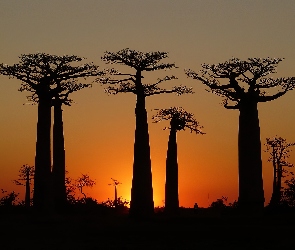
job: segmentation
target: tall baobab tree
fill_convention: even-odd
[[[201,131],[201,127],[202,128],[196,120],[193,114],[186,111],[180,107],[173,107],[166,109],[160,109],[157,114],[152,117],[155,123],[165,120],[170,121],[170,132],[169,136],[167,153],[166,164],[166,172],[165,195],[165,213],[172,215],[177,215],[179,207],[178,184],[178,172],[177,149],[177,141],[176,137],[177,131],[188,129],[192,132],[194,132],[197,134],[205,134]]]
[[[69,80],[65,82],[61,82],[57,83],[55,89],[53,90],[54,94],[53,102],[52,104],[54,108],[53,138],[53,157],[52,178],[52,182],[54,203],[55,207],[59,210],[63,210],[65,206],[67,201],[67,197],[65,177],[66,173],[65,164],[65,157],[64,136],[62,111],[62,105],[71,106],[72,101],[69,97],[69,94],[87,87],[91,87],[91,84],[86,84],[79,83],[75,80]]]
[[[72,55],[67,55],[59,56],[42,53],[36,53],[34,54],[22,54],[20,57],[20,62],[11,66],[4,64],[0,64],[0,73],[22,81],[20,91],[27,91],[32,92],[30,99],[38,103],[37,141],[36,144],[35,167],[34,190],[33,203],[35,208],[40,211],[52,208],[51,174],[51,162],[50,141],[51,119],[51,108],[53,99],[56,95],[56,85],[64,81],[91,76],[97,76],[102,74],[98,67],[90,63],[85,63],[79,66],[75,66],[85,58]]]
[[[262,172],[261,151],[260,131],[258,111],[257,107],[259,102],[266,102],[274,100],[280,97],[293,88],[295,81],[295,77],[273,79],[275,78],[265,76],[276,72],[277,64],[283,60],[280,58],[249,58],[245,61],[235,58],[223,63],[208,65],[210,64],[202,64],[202,70],[198,73],[187,69],[186,75],[200,81],[204,84],[209,87],[212,92],[225,98],[224,103],[225,108],[239,110],[238,156],[239,160],[239,196],[238,203],[240,208],[259,210],[263,208],[264,204],[264,196]],[[270,93],[265,92],[269,89]]]
[[[114,205],[116,209],[118,205],[117,189],[117,186],[121,184],[122,184],[122,183],[115,179],[111,178],[112,182],[113,183],[107,185],[111,185],[114,186],[115,197],[114,198]]]
[[[30,195],[31,191],[30,186],[31,188],[31,181],[33,180],[35,171],[34,168],[34,166],[31,166],[27,164],[25,164],[20,168],[18,177],[19,177],[18,179],[14,180],[14,183],[17,185],[21,185],[25,186],[25,205],[28,209],[30,207],[30,203],[31,199]]]
[[[266,138],[266,151],[270,153],[270,156],[268,160],[270,162],[272,162],[273,166],[273,190],[271,198],[269,205],[273,207],[275,207],[279,205],[281,200],[282,186],[282,178],[285,176],[283,175],[289,172],[283,167],[291,167],[295,166],[293,164],[288,162],[287,159],[290,157],[291,147],[295,145],[295,143],[288,143],[286,139],[277,136],[273,138]]]
[[[104,84],[112,84],[107,89],[108,93],[116,94],[119,93],[132,93],[136,95],[136,105],[135,109],[136,123],[134,149],[133,177],[132,182],[130,210],[130,216],[137,217],[147,217],[153,214],[154,209],[151,164],[150,155],[149,134],[148,129],[147,114],[145,106],[146,97],[159,94],[168,93],[175,93],[179,95],[186,93],[192,93],[191,89],[184,86],[174,87],[170,90],[159,87],[160,82],[178,79],[174,76],[167,76],[152,84],[142,83],[143,72],[148,72],[160,70],[166,70],[175,68],[175,63],[161,63],[160,61],[168,57],[167,52],[143,52],[132,50],[127,48],[116,52],[105,52],[102,60],[109,64],[119,64],[131,67],[135,72],[135,74],[116,73],[113,71],[111,76],[100,78],[99,81]],[[119,79],[113,76],[116,75]]]

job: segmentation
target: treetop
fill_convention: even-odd
[[[32,54],[23,54],[19,57],[20,59],[19,63],[10,66],[5,64],[0,64],[0,73],[7,76],[16,78],[31,86],[33,88],[37,85],[42,82],[46,82],[52,84],[60,82],[65,80],[79,78],[84,78],[90,76],[96,76],[104,74],[104,72],[99,70],[98,66],[97,66],[92,63],[85,63],[81,65],[75,65],[75,63],[79,62],[85,59],[85,58],[72,55],[67,55],[59,56],[42,53],[38,53]]]
[[[199,123],[195,118],[193,114],[186,111],[181,107],[169,107],[171,108],[163,109],[155,109],[158,110],[157,114],[152,117],[154,123],[157,123],[164,120],[169,120],[170,122],[171,127],[168,129],[172,129],[179,130],[184,130],[187,128],[192,132],[194,132],[198,134],[206,134],[200,130],[204,127],[199,125]]]
[[[204,84],[209,87],[211,92],[226,98],[223,105],[227,108],[231,108],[238,109],[240,100],[247,96],[247,97],[251,96],[251,98],[257,102],[265,102],[273,100],[283,95],[288,91],[293,89],[295,85],[295,77],[275,78],[267,77],[269,74],[276,73],[276,69],[279,62],[283,61],[283,58],[266,58],[249,58],[246,60],[241,60],[237,58],[233,58],[223,63],[213,64],[202,64],[202,68],[198,73],[190,69],[184,71],[187,76],[200,81]],[[266,92],[266,89],[273,89],[276,93],[272,95]],[[235,102],[234,106],[228,105],[229,101]]]
[[[104,55],[100,58],[108,64],[117,64],[126,65],[135,69],[139,71],[153,71],[163,69],[169,69],[174,68],[176,67],[174,63],[159,63],[161,60],[168,57],[168,53],[166,52],[157,51],[153,52],[143,52],[129,49],[128,47],[117,52],[110,52],[106,51]]]

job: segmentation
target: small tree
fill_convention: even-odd
[[[185,111],[184,109],[176,107],[172,107],[168,109],[160,109],[157,114],[152,117],[155,123],[159,122],[163,120],[170,120],[170,133],[169,137],[167,154],[166,163],[166,173],[165,196],[165,213],[172,215],[177,214],[179,208],[178,187],[178,171],[177,152],[177,148],[176,135],[177,131],[188,129],[192,132],[194,132],[197,134],[204,134],[200,129],[202,128],[199,124],[195,119],[193,114]]]
[[[264,195],[262,173],[260,130],[258,112],[258,103],[272,101],[284,95],[288,91],[294,88],[295,81],[295,77],[273,79],[275,78],[265,77],[271,73],[275,73],[278,63],[282,61],[282,58],[250,58],[243,60],[234,58],[223,63],[215,64],[202,64],[202,70],[198,73],[187,69],[186,75],[200,81],[205,85],[209,87],[210,91],[225,98],[224,103],[224,108],[239,110],[238,156],[239,166],[239,197],[238,201],[239,207],[247,211],[250,209],[257,210],[261,210],[264,206]],[[267,89],[273,90],[275,94],[270,94],[266,92]]]
[[[149,52],[145,53],[127,48],[116,52],[105,52],[102,60],[110,64],[119,64],[128,66],[135,70],[135,74],[128,74],[111,71],[112,75],[98,79],[100,83],[107,84],[112,84],[106,90],[110,94],[125,93],[132,93],[136,95],[136,106],[135,111],[136,123],[134,149],[133,175],[131,192],[130,215],[134,217],[148,217],[152,215],[154,210],[151,164],[150,155],[149,134],[148,129],[147,114],[145,106],[145,98],[149,96],[166,93],[175,93],[179,95],[186,93],[192,93],[192,89],[182,86],[174,87],[170,90],[159,87],[159,84],[165,81],[176,79],[178,78],[174,76],[167,76],[162,79],[158,79],[157,83],[146,84],[142,83],[143,76],[143,72],[148,72],[160,70],[166,70],[175,68],[175,63],[161,63],[161,61],[169,56],[166,52]],[[114,78],[114,75],[119,78],[119,79]]]
[[[89,175],[87,174],[81,174],[81,177],[77,178],[75,182],[76,182],[76,186],[84,197],[85,200],[87,198],[85,193],[83,192],[83,188],[87,187],[91,188],[97,183],[94,180],[90,179]]]
[[[114,196],[114,207],[117,208],[118,204],[117,190],[117,186],[121,184],[123,184],[119,182],[119,181],[112,178],[111,177],[112,183],[107,185],[111,185],[114,186],[114,193],[115,191]]]
[[[270,162],[272,162],[273,168],[273,190],[270,202],[270,206],[274,207],[279,205],[281,200],[282,188],[282,179],[285,173],[286,174],[290,171],[288,171],[283,167],[293,167],[293,164],[290,163],[286,160],[290,157],[291,147],[295,145],[295,143],[288,143],[286,139],[277,136],[273,138],[266,138],[266,151],[270,153],[270,156],[268,160]]]
[[[7,208],[11,208],[12,206],[16,205],[17,198],[19,195],[19,193],[18,193],[13,192],[15,191],[9,192],[3,189],[1,189],[1,193],[5,195],[0,198],[0,207],[2,206]]]
[[[283,189],[282,201],[289,206],[294,208],[295,206],[295,178],[293,177],[290,179],[285,181],[286,186]]]
[[[34,178],[35,170],[34,166],[29,166],[27,163],[20,168],[18,177],[20,177],[17,179],[12,181],[17,185],[20,185],[25,186],[25,205],[27,208],[30,207],[30,202],[31,200],[30,195],[31,191],[30,186],[31,186],[31,182]]]
[[[73,204],[74,203],[76,199],[75,198],[75,191],[77,187],[77,185],[75,185],[75,182],[71,177],[67,176],[68,172],[67,170],[66,172],[65,182],[66,192],[67,202],[71,204]]]

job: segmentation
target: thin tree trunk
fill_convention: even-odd
[[[177,130],[172,127],[171,127],[168,144],[167,156],[166,161],[166,173],[165,194],[165,213],[169,214],[170,215],[176,215],[178,212],[179,207],[178,186],[178,173],[177,152],[177,145],[176,136]]]
[[[137,90],[140,94],[137,94],[137,99],[135,111],[136,121],[135,139],[134,148],[134,152],[133,175],[131,193],[130,211],[129,212],[131,217],[148,217],[154,214],[154,209],[153,195],[152,180],[152,176],[150,154],[149,135],[148,130],[147,113],[145,107],[145,98],[143,93],[140,89],[141,85],[142,84],[138,83]],[[138,76],[139,81],[140,81],[140,76]]]
[[[117,191],[117,187],[115,185],[115,196],[114,205],[116,209],[118,205]]]
[[[277,188],[277,192],[276,199],[277,197],[276,204],[277,205],[279,205],[281,200],[281,196],[282,180],[283,168],[279,160],[278,165],[278,175]]]
[[[257,102],[253,101],[249,98],[244,98],[240,103],[239,130],[238,142],[239,168],[239,198],[238,200],[240,209],[255,210],[253,211],[261,210],[264,206],[264,195],[262,173],[261,148],[259,120],[258,115]]]
[[[50,195],[51,163],[50,140],[51,118],[51,100],[48,98],[41,98],[39,95],[38,112],[37,135],[36,149],[35,164],[34,187],[33,203],[34,207],[37,211],[43,211],[49,208],[50,200]]]
[[[54,196],[54,203],[56,207],[59,211],[64,209],[66,204],[66,197],[65,174],[65,160],[64,139],[63,128],[62,109],[62,105],[61,101],[57,99],[54,106],[54,114],[53,137],[53,167],[52,172]]]
[[[30,207],[30,175],[29,170],[26,174],[26,183],[25,198],[25,207],[28,208]]]
[[[278,172],[276,163],[274,148],[273,149],[273,186],[272,195],[270,201],[270,206],[272,206],[272,207],[276,205],[277,188],[278,178],[277,174]]]

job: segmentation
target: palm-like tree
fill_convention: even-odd
[[[134,217],[148,217],[153,214],[154,210],[152,179],[148,125],[146,108],[145,107],[146,97],[159,94],[168,93],[175,93],[179,95],[186,93],[192,93],[191,89],[184,86],[180,86],[174,87],[170,90],[159,87],[160,82],[178,79],[174,76],[167,76],[163,79],[159,79],[156,83],[147,84],[142,82],[143,76],[143,72],[148,72],[160,70],[166,70],[175,68],[175,63],[161,63],[160,61],[168,57],[167,52],[149,52],[145,53],[127,48],[116,52],[105,52],[102,60],[110,64],[118,64],[125,65],[132,68],[136,73],[130,74],[121,73],[111,70],[111,76],[100,78],[99,82],[112,85],[107,88],[107,92],[112,94],[123,93],[132,93],[136,95],[136,104],[135,111],[136,123],[134,149],[133,177],[132,182],[130,210],[130,215]]]
[[[34,102],[38,102],[38,112],[37,135],[35,163],[34,192],[33,203],[35,208],[40,211],[52,208],[52,199],[53,197],[51,181],[51,154],[50,145],[51,117],[51,109],[54,98],[56,98],[59,92],[59,84],[82,77],[83,78],[90,76],[97,76],[102,74],[98,67],[90,63],[86,63],[79,66],[73,65],[73,63],[80,63],[84,58],[73,55],[67,55],[59,56],[42,53],[36,53],[34,54],[22,54],[20,57],[20,62],[11,66],[4,64],[0,64],[0,73],[17,79],[22,81],[20,91],[28,91],[32,93],[28,98]]]
[[[157,114],[152,117],[155,123],[159,122],[163,120],[166,120],[170,121],[170,133],[168,142],[168,146],[166,162],[166,172],[165,195],[165,212],[170,215],[176,215],[178,211],[179,207],[178,186],[178,172],[177,149],[177,141],[176,137],[177,131],[188,129],[192,132],[199,134],[205,134],[201,131],[201,127],[202,128],[196,120],[193,114],[186,111],[180,107],[173,107],[166,109],[160,109]]]
[[[205,85],[209,87],[212,92],[225,98],[224,103],[224,108],[239,110],[238,154],[239,162],[239,196],[238,203],[240,208],[246,211],[250,209],[255,211],[260,210],[264,207],[264,196],[262,172],[261,150],[260,131],[258,111],[258,103],[272,101],[284,95],[288,91],[294,88],[295,81],[295,77],[279,78],[265,77],[276,72],[276,66],[284,59],[278,58],[249,58],[246,60],[241,60],[237,58],[233,58],[223,63],[213,64],[203,64],[199,73],[189,70],[186,71],[187,76],[200,81]],[[266,89],[271,89],[273,94],[266,93]]]

